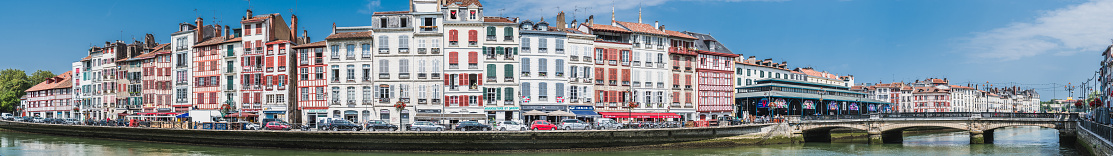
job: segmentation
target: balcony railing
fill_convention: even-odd
[[[418,48],[418,50],[417,54],[426,54],[427,52],[427,48]]]
[[[381,54],[389,54],[389,49],[387,48],[379,48],[378,53]]]
[[[379,79],[389,79],[389,76],[391,76],[387,73],[380,73],[379,75]]]
[[[399,53],[404,54],[408,54],[409,52],[409,48],[398,48],[399,52]]]
[[[437,30],[437,26],[420,26],[420,31],[428,33],[432,32],[436,32]]]
[[[513,41],[514,39],[514,37],[512,36],[504,36],[504,41]]]
[[[383,104],[388,103],[390,102],[390,98],[379,98],[377,101],[380,103],[385,103]]]
[[[427,104],[428,102],[428,100],[426,99],[418,99],[417,102],[419,104]]]
[[[579,57],[577,56],[570,56],[570,60],[573,61],[578,61]]]
[[[513,79],[515,78],[511,77],[505,77],[504,80],[504,82],[514,82]]]
[[[486,40],[489,41],[497,41],[497,37],[492,35],[488,35],[487,37],[486,35]]]
[[[399,75],[399,79],[409,79],[410,77],[410,73],[400,73]]]
[[[468,64],[468,68],[471,69],[478,69],[478,64]]]
[[[422,79],[426,78],[428,74],[426,73],[418,73],[417,76],[418,79]]]
[[[440,48],[431,48],[430,50],[431,54],[440,54]]]
[[[441,77],[440,73],[432,73],[430,74],[431,78],[437,79]]]

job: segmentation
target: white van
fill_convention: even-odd
[[[14,119],[14,115],[10,113],[4,113],[0,114],[0,119],[7,120],[12,120]]]

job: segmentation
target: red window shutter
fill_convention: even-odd
[[[616,80],[617,82],[618,78],[618,74],[617,76],[618,70],[616,69],[610,69],[608,72],[610,78],[608,79],[611,80]]]
[[[483,95],[479,95],[477,98],[478,106],[483,106],[484,101],[483,103],[484,98],[483,100]]]
[[[610,93],[608,94],[610,97],[610,102],[618,102],[618,91],[610,91]]]
[[[687,85],[691,85],[692,80],[692,76],[690,75],[686,75],[686,79],[689,81],[685,81],[686,86]]]
[[[468,34],[469,36],[469,41],[475,41],[479,40],[477,38],[477,31],[475,30],[469,30]]]
[[[622,80],[625,81],[630,81],[630,69],[622,69]]]
[[[261,100],[261,93],[255,93],[254,96],[254,101],[252,102],[257,103],[262,103],[260,102]]]
[[[456,52],[450,52],[449,55],[449,64],[458,64],[459,59],[458,58],[458,53]]]
[[[458,74],[459,76],[459,85],[470,85],[467,83],[467,79],[468,79],[466,74]]]
[[[695,103],[692,100],[692,96],[691,94],[693,93],[688,92],[690,93],[685,93],[685,101],[689,102],[690,103]]]
[[[478,53],[476,52],[469,52],[468,55],[468,60],[469,58],[468,63],[471,64],[477,64]]]
[[[255,43],[255,47],[263,47],[263,44],[261,40],[256,40]]]
[[[678,92],[673,92],[672,95],[672,100],[675,102],[679,103],[680,102],[679,95],[680,97],[680,93]]]
[[[601,98],[601,94],[604,92],[597,92],[595,95],[595,100],[598,102],[606,102]]]
[[[449,41],[458,41],[458,31],[456,30],[450,30],[449,33]]]
[[[618,50],[614,49],[610,49],[608,50],[609,52],[609,60],[613,60],[617,61],[619,56],[618,55]]]
[[[460,100],[459,99],[460,103],[460,106],[467,106],[469,103],[468,98],[469,97],[465,95],[461,95],[459,96]]]
[[[265,63],[266,61],[266,67],[271,68],[275,67],[274,66],[273,64],[274,62],[272,61],[273,57],[266,57],[264,61]]]
[[[261,34],[261,29],[262,31],[261,26],[262,28],[261,24],[260,22],[260,24],[256,24],[255,28],[256,34]],[[247,17],[250,18],[252,17]]]
[[[478,73],[477,80],[477,85],[484,85],[482,84],[483,82],[483,76],[481,72],[479,75]]]
[[[595,68],[595,79],[598,80],[604,80],[604,69],[602,68]]]
[[[450,100],[449,96],[444,96],[444,100],[447,100],[445,101],[444,102],[444,106],[447,106],[445,107],[449,106],[450,102],[449,100]]]

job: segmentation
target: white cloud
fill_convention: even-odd
[[[574,13],[578,14],[579,18],[585,18],[589,15],[609,15],[612,9],[620,11],[632,9],[636,10],[639,6],[644,7],[656,6],[672,1],[707,1],[730,2],[767,1],[788,1],[786,0],[488,0],[484,1],[486,14],[490,16],[499,16],[520,17],[528,19],[535,19],[541,17],[551,17],[556,15],[558,11],[563,11],[570,16]],[[610,17],[595,17],[599,19],[605,19]]]
[[[1005,27],[995,29],[985,32],[975,33],[963,47],[976,59],[990,59],[1000,61],[1008,61],[1044,55],[1071,55],[1081,52],[1097,52],[1109,45],[1113,32],[1113,11],[1113,0],[1095,0],[1089,2],[1044,13],[1031,22],[1023,23],[1013,23]]]
[[[381,6],[381,0],[366,0],[366,4],[359,10],[356,12],[363,14],[372,14],[376,11],[373,11]]]

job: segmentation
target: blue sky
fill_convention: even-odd
[[[599,24],[607,21],[614,6],[618,20],[636,22],[639,8],[643,11],[643,21],[650,23],[657,20],[671,30],[710,33],[737,53],[788,62],[791,67],[813,67],[842,75],[851,74],[860,82],[876,82],[909,81],[931,77],[948,78],[955,84],[970,83],[1019,86],[1039,89],[1044,98],[1065,96],[1062,86],[1069,82],[1077,84],[1093,76],[1101,59],[1100,52],[1113,41],[1113,0],[1018,0],[783,0],[572,0],[554,1],[510,0],[483,0],[487,16],[505,16],[536,20],[543,17],[551,21],[558,11],[563,11],[581,21],[589,15],[595,15]],[[199,16],[205,18],[207,25],[219,20],[222,25],[235,24],[249,6],[248,1],[163,1],[120,0],[116,1],[11,1],[0,7],[0,37],[0,46],[8,57],[0,57],[0,68],[14,68],[29,71],[44,69],[60,73],[68,70],[70,63],[84,57],[90,44],[101,45],[106,41],[139,39],[143,34],[152,33],[162,44],[167,42],[177,23],[192,22]],[[309,36],[318,41],[328,35],[332,23],[342,26],[371,25],[370,12],[405,10],[408,6],[404,0],[314,1],[250,1],[256,14],[280,13],[287,17],[293,12],[299,16],[301,29],[309,30]]]

